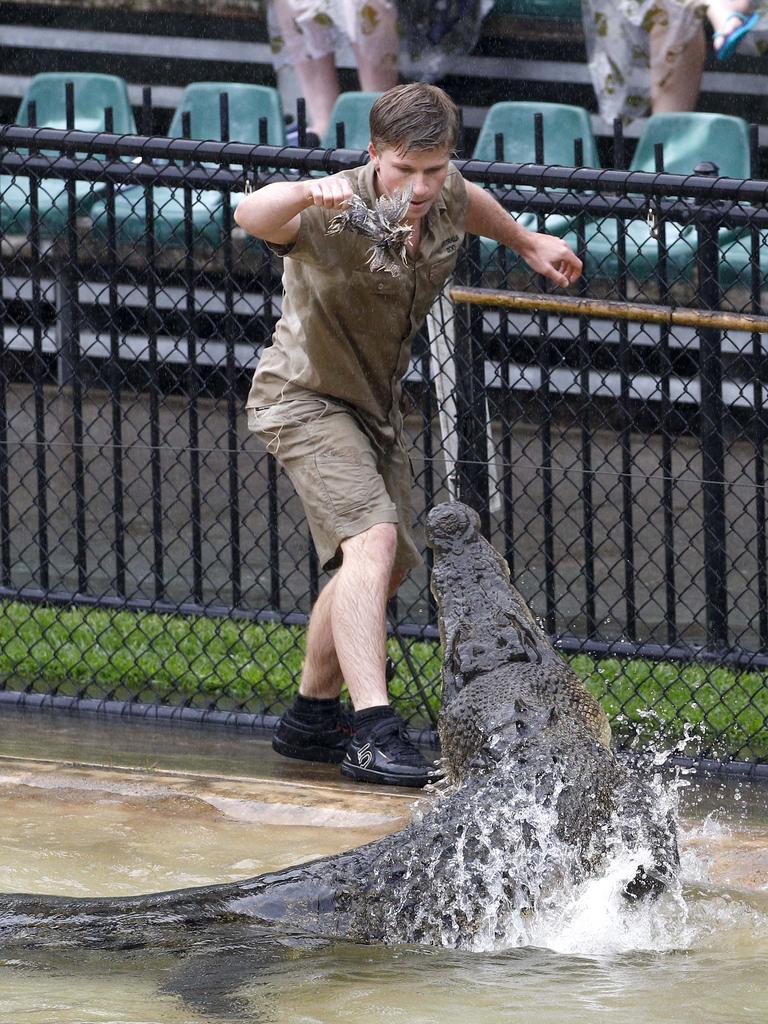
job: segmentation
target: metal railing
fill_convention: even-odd
[[[6,640],[0,668],[5,690],[269,716],[284,708],[295,686],[306,618],[323,580],[299,505],[276,462],[246,435],[243,409],[251,374],[281,312],[280,260],[233,225],[232,209],[247,186],[355,166],[365,154],[4,126],[0,130],[0,632]],[[656,730],[676,741],[693,722],[701,754],[767,760],[768,564],[766,548],[765,448],[768,437],[763,235],[768,228],[768,182],[720,178],[704,165],[688,177],[664,173],[661,152],[658,173],[457,161],[459,168],[530,225],[563,234],[585,261],[585,274],[567,306],[510,251],[473,237],[462,248],[453,297],[443,295],[415,343],[405,387],[419,526],[432,503],[456,495],[479,509],[484,530],[508,559],[514,580],[549,632],[607,705],[621,743]],[[434,723],[439,679],[435,609],[428,589],[429,551],[423,567],[409,578],[391,608],[395,700],[414,724]],[[499,293],[488,307],[474,301],[490,288]]]

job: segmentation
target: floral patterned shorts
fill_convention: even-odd
[[[272,0],[268,9],[268,20],[274,65],[276,69],[307,59],[318,59],[334,52],[340,40],[345,38],[380,64],[396,66],[398,58],[395,25],[396,8],[393,0]]]

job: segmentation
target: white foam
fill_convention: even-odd
[[[625,893],[642,868],[652,872],[659,852],[641,844],[647,821],[621,819],[604,826],[596,844],[607,837],[609,847],[597,876],[586,878],[573,848],[555,834],[557,790],[543,803],[534,792],[515,787],[515,772],[510,770],[508,800],[484,808],[468,806],[465,824],[450,853],[441,861],[442,877],[428,902],[419,900],[419,922],[424,941],[483,953],[529,946],[544,948],[563,954],[599,958],[635,953],[661,953],[709,948],[722,943],[727,932],[740,941],[768,937],[768,912],[750,905],[748,894],[736,897],[709,883],[707,851],[688,847],[690,834],[678,826],[682,852],[680,867],[673,869],[666,888],[656,899],[629,900]],[[671,819],[676,821],[680,791],[690,785],[680,773],[671,781],[643,772],[641,783],[651,789],[652,815],[660,829]],[[728,830],[714,813],[694,828],[697,837],[722,837]],[[422,823],[429,828],[429,814]]]

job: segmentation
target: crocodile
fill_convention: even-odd
[[[640,899],[660,891],[675,873],[677,850],[673,817],[656,799],[656,791],[618,759],[610,747],[610,728],[604,712],[552,645],[512,583],[506,562],[480,534],[477,513],[459,502],[434,506],[427,519],[427,538],[433,552],[432,590],[438,607],[443,654],[442,707],[438,725],[445,776],[404,829],[349,851],[241,881],[131,897],[78,898],[14,894],[0,897],[0,943],[43,945],[57,943],[121,947],[157,944],[170,934],[177,947],[188,928],[191,942],[205,928],[267,928],[278,932],[367,943],[420,943],[475,949],[525,942],[526,927],[564,891],[600,874],[619,850],[629,864],[623,892],[628,899]]]

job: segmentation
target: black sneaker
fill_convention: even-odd
[[[272,744],[274,750],[284,756],[309,761],[329,763],[340,763],[344,759],[352,734],[352,715],[342,705],[337,716],[329,720],[310,722],[296,715],[295,709],[289,709],[283,714],[273,735]]]
[[[341,764],[341,775],[357,781],[421,788],[430,782],[436,781],[439,776],[434,766],[428,762],[408,738],[405,724],[394,715],[377,722],[362,733],[353,736],[346,755]]]

